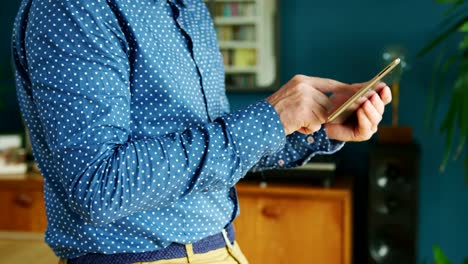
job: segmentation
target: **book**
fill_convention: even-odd
[[[256,64],[256,50],[254,49],[249,49],[239,48],[234,50],[234,56],[233,65],[237,67],[255,66]]]

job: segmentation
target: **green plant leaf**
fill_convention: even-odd
[[[459,143],[458,141],[456,152],[455,150],[454,160],[456,160],[462,155],[468,133],[468,97],[467,99],[468,93],[468,75],[463,73],[464,67],[460,67],[459,76],[454,87],[454,95],[459,98],[459,104],[458,108],[459,108],[457,124],[455,126],[460,129],[459,138]],[[461,66],[465,63],[460,63]]]
[[[461,103],[461,98],[455,93],[453,93],[451,99],[448,110],[446,114],[442,124],[440,128],[440,132],[445,135],[445,150],[443,159],[442,164],[440,170],[444,171],[450,157],[453,146],[453,143],[457,117],[461,108],[460,101]]]
[[[433,249],[434,260],[436,264],[451,264],[451,263],[443,252],[438,246],[434,246]]]
[[[459,146],[457,150],[456,156],[465,155],[465,169],[464,167],[465,175],[465,183],[468,187],[468,152],[466,149],[466,141],[468,137],[468,60],[467,51],[464,56],[460,64],[460,77],[463,81],[461,83],[460,88],[462,91],[462,97],[464,101],[462,104],[462,110],[460,114],[459,127],[460,125],[460,133],[461,137]]]
[[[459,126],[460,124],[461,131],[464,136],[468,135],[468,51],[464,53],[462,58],[460,62],[459,74],[458,79],[460,80],[459,85],[459,87],[455,87],[457,93],[460,93],[460,96],[463,98],[464,102],[462,103],[461,120]]]
[[[468,138],[468,50],[465,50],[462,55],[459,65],[458,77],[454,89],[454,93],[459,93],[461,98],[462,102],[459,119],[460,137],[460,141],[457,149],[455,159],[462,155],[465,155],[464,163],[465,167],[464,169],[465,173],[465,183],[468,187],[468,152],[466,149],[466,142]]]
[[[443,160],[441,166],[441,171],[444,171],[450,157],[452,148],[454,144],[454,139],[457,128],[460,128],[460,134],[454,158],[456,160],[463,152],[468,132],[468,79],[468,58],[465,57],[461,59],[460,65],[459,74],[454,86],[451,100],[449,105],[449,109],[446,114],[440,130],[445,136],[445,142],[446,146]]]
[[[458,50],[464,50],[468,48],[468,35],[464,37],[460,43],[458,48],[460,49]]]
[[[468,264],[468,258],[465,258],[463,262],[463,264]]]
[[[426,118],[426,124],[432,128],[434,121],[434,116],[437,111],[443,91],[450,90],[451,94],[449,105],[442,122],[440,126],[440,131],[444,137],[445,145],[443,160],[441,164],[441,170],[444,170],[450,157],[452,156],[452,150],[455,144],[456,150],[452,158],[457,159],[464,154],[465,180],[468,187],[468,154],[466,148],[468,137],[468,33],[468,0],[436,0],[436,2],[443,4],[451,4],[444,14],[445,17],[440,26],[441,32],[417,53],[418,57],[424,55],[442,43],[450,36],[461,35],[458,45],[457,53],[449,57],[441,55],[439,56],[434,68],[431,84],[429,88],[428,107]],[[445,76],[455,63],[459,65],[455,80],[448,80]],[[435,256],[438,251],[443,252],[435,246],[434,250]],[[447,81],[451,84],[454,81],[452,87],[447,87]],[[454,137],[459,134],[458,138]],[[451,40],[448,44],[452,44]]]
[[[457,11],[463,8],[460,8],[465,1],[463,0],[454,0],[452,5],[449,9],[444,12],[444,16],[453,16],[454,11]]]
[[[426,114],[426,123],[429,128],[433,129],[434,119],[432,118],[437,111],[444,89],[445,85],[444,86],[445,77],[450,67],[456,60],[459,56],[459,53],[455,53],[450,56],[442,64],[442,58],[445,55],[441,54],[439,57],[433,71],[433,79],[429,88],[428,106],[428,110]]]
[[[444,53],[442,51],[438,56],[435,63],[433,67],[432,74],[431,82],[429,87],[428,94],[427,109],[425,119],[425,127],[429,128],[432,132],[434,121],[433,116],[435,111],[434,110],[434,106],[436,98],[435,97],[436,83],[438,83],[439,76],[438,73],[440,70],[441,65],[444,57]]]
[[[417,55],[419,56],[423,56],[424,55],[433,49],[441,42],[447,38],[450,34],[456,31],[467,21],[468,21],[468,17],[466,16],[459,20],[445,31],[439,35],[432,41],[421,50],[419,51]]]
[[[436,98],[435,107],[434,111],[436,111],[438,107],[438,103],[440,99],[442,96],[442,92],[444,89],[445,78],[447,73],[452,65],[457,59],[459,57],[459,53],[455,53],[449,57],[448,58],[442,65],[440,69],[440,71],[436,89],[437,89],[438,93],[435,94]]]
[[[460,26],[459,31],[464,32],[468,32],[468,21],[466,21]]]
[[[467,137],[466,135],[461,135],[460,138],[457,149],[454,159],[457,160],[460,155],[462,155],[464,148],[466,143]]]
[[[465,156],[464,164],[465,176],[465,185],[468,186],[468,156]],[[466,264],[468,264],[467,262]]]
[[[468,5],[462,5],[466,2],[460,2],[462,3],[455,2],[449,9],[444,12],[444,18],[440,24],[442,28],[446,27],[450,25],[454,24],[454,21],[459,21],[461,17],[466,17],[467,12],[468,8]]]
[[[455,93],[459,94],[464,101],[462,104],[462,108],[460,112],[460,117],[459,126],[461,130],[461,135],[466,136],[468,135],[468,57],[465,53],[460,62],[460,66],[458,79],[456,83],[455,89]]]

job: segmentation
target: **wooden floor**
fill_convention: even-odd
[[[20,235],[10,236],[5,236],[0,233],[0,264],[32,264],[30,263],[39,264],[58,264],[58,259],[47,245],[42,239],[42,236],[32,236],[28,235],[24,236]]]

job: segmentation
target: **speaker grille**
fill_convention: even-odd
[[[418,145],[414,144],[397,145],[377,144],[371,147],[370,153],[368,195],[368,255],[369,263],[381,264],[416,264],[416,259],[417,205],[420,151]]]

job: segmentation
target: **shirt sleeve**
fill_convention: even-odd
[[[278,152],[286,144],[281,124],[271,106],[264,101],[250,106],[243,110],[227,114],[209,123],[196,125],[183,131],[136,140],[131,138],[131,65],[128,58],[131,54],[126,43],[125,37],[113,12],[103,1],[53,1],[47,5],[32,4],[25,34],[25,46],[27,62],[27,70],[31,84],[31,93],[41,124],[34,127],[43,127],[47,134],[45,144],[37,147],[47,148],[51,154],[47,166],[41,168],[59,179],[67,195],[70,208],[90,224],[97,225],[105,224],[139,211],[168,206],[179,199],[193,192],[200,192],[233,185],[263,157]]]

